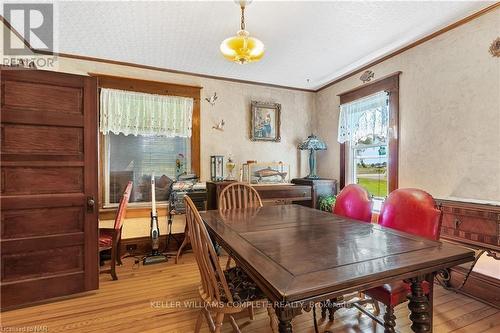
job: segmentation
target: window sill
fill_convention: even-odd
[[[151,213],[151,206],[145,206],[141,205],[133,206],[128,205],[126,213],[125,218],[139,218],[150,217]],[[99,220],[111,220],[115,219],[117,212],[118,207],[107,207],[105,208],[100,208],[99,213]],[[157,210],[158,216],[166,216],[168,213],[168,203],[164,203],[157,206]]]

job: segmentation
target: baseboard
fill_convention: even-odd
[[[500,310],[500,280],[477,272],[472,272],[464,286],[458,291],[466,295],[479,300]],[[458,266],[451,269],[451,278],[450,283],[452,287],[459,287],[462,283],[468,269]]]
[[[132,255],[140,255],[147,254],[151,252],[151,241],[150,237],[142,237],[123,239],[121,241],[121,254],[125,254],[128,253]],[[184,239],[184,233],[178,233],[171,235],[174,236],[170,238],[169,244],[167,252],[175,252],[179,247],[182,243]],[[160,244],[159,249],[164,250],[166,246],[167,235],[160,235]]]

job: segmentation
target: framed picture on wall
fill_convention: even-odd
[[[281,136],[280,138],[281,112],[281,105],[277,103],[268,103],[252,101],[251,106],[251,128],[250,139],[253,141],[267,141],[280,142]]]

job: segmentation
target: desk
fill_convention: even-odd
[[[256,208],[229,210],[222,214],[217,211],[209,211],[200,213],[210,232],[217,241],[255,281],[271,301],[275,302],[275,309],[280,322],[279,327],[280,332],[292,332],[291,319],[314,302],[326,300],[356,291],[361,291],[390,282],[407,279],[411,282],[413,293],[409,307],[413,323],[412,328],[415,332],[428,332],[432,330],[432,304],[423,293],[422,284],[423,279],[431,282],[438,270],[474,260],[474,252],[454,245],[428,240],[374,224],[363,223],[298,205],[282,205]]]

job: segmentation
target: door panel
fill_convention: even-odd
[[[2,138],[1,143],[2,153],[6,154],[47,155],[77,155],[74,157],[81,160],[83,152],[83,128],[71,127],[59,127],[56,132],[52,126],[20,125],[14,125],[8,124],[2,127]]]
[[[1,279],[2,309],[27,304],[45,299],[94,289],[98,288],[98,225],[96,207],[87,207],[87,197],[97,198],[97,90],[95,78],[45,71],[2,69],[0,73],[2,94],[1,125],[1,252],[2,275]]]
[[[82,90],[79,88],[73,88],[63,87],[56,85],[50,85],[35,83],[29,83],[13,80],[5,81],[5,89],[4,106],[10,107],[14,109],[31,110],[35,112],[50,112],[61,113],[59,112],[82,114],[83,110],[82,105]]]

